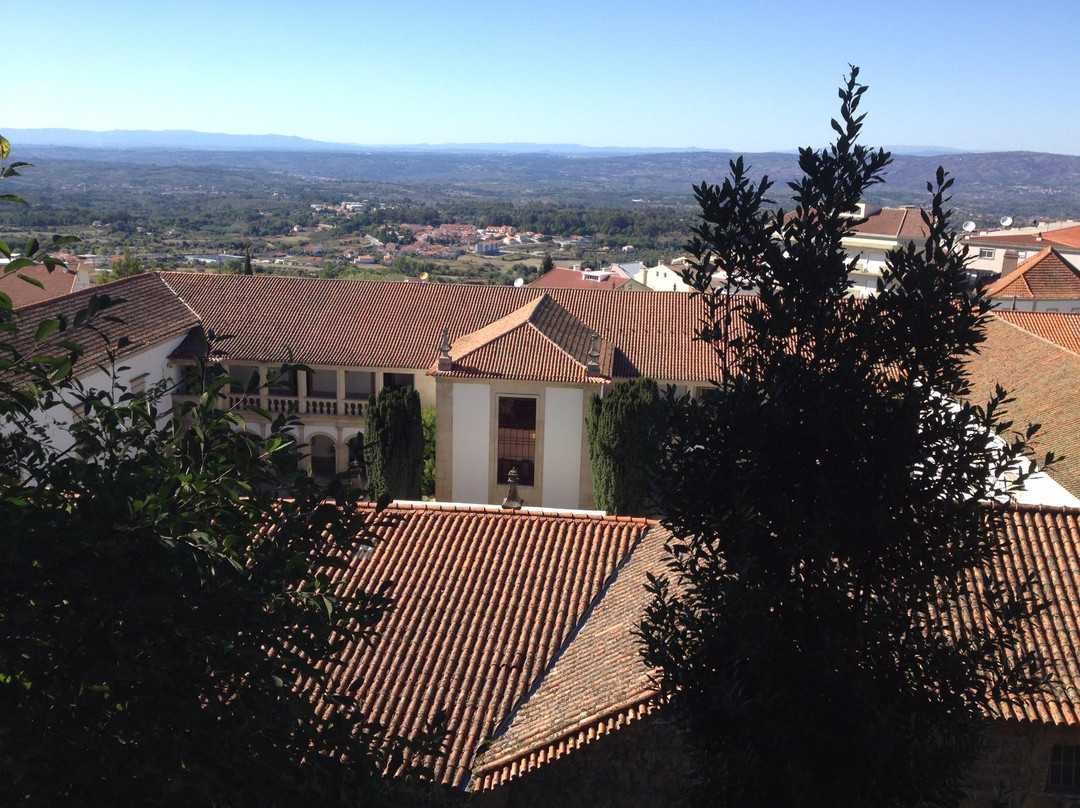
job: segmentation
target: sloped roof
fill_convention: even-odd
[[[5,267],[0,265],[0,291],[8,295],[12,301],[14,308],[19,308],[63,295],[71,293],[78,278],[78,270],[59,267],[50,273],[44,265],[38,265],[11,272],[4,272]],[[41,288],[23,279],[24,277],[33,279],[41,283]]]
[[[1035,438],[1037,450],[1041,453],[1052,451],[1063,458],[1047,471],[1050,476],[1076,497],[1080,494],[1080,356],[1035,335],[998,316],[991,319],[987,327],[987,339],[979,347],[979,353],[970,357],[967,364],[971,381],[970,400],[984,405],[999,382],[1015,400],[1007,408],[1007,417],[1014,421],[1016,430],[1023,431],[1029,422],[1041,424],[1042,428]]]
[[[861,235],[882,236],[906,241],[913,240],[925,239],[928,234],[927,228],[921,217],[921,210],[914,208],[883,208],[881,211],[860,220],[851,227],[852,231]]]
[[[625,285],[632,279],[628,276],[612,274],[602,280],[595,280],[585,277],[582,272],[570,268],[556,267],[541,276],[527,285],[533,288],[546,288],[617,289]]]
[[[505,511],[488,506],[394,505],[387,512],[401,519],[397,526],[380,528],[381,541],[367,557],[342,556],[348,567],[331,572],[333,579],[346,587],[374,590],[382,581],[393,581],[394,607],[379,625],[379,637],[372,646],[357,644],[342,652],[334,681],[346,687],[360,676],[359,697],[366,715],[396,733],[416,734],[442,709],[447,712],[451,736],[446,756],[433,762],[436,780],[456,786],[464,785],[478,749],[548,665],[615,570],[649,526],[647,520],[568,512]]]
[[[1047,247],[1022,263],[1012,272],[990,285],[987,291],[989,296],[995,298],[1016,298],[1053,300],[1068,299],[1080,299],[1080,271],[1064,260],[1053,247]]]
[[[974,246],[984,245],[991,246],[999,246],[1011,244],[1026,245],[1041,245],[1048,244],[1071,249],[1080,248],[1080,225],[1044,231],[1021,233],[1011,233],[973,237],[968,242]]]
[[[695,339],[695,329],[706,312],[700,298],[674,292],[627,293],[600,289],[543,289],[445,284],[345,281],[255,275],[251,276],[167,272],[160,275],[202,318],[206,329],[236,337],[221,346],[234,360],[276,363],[287,360],[289,350],[298,360],[311,364],[426,369],[436,362],[444,328],[448,329],[451,343],[517,310],[546,293],[614,348],[612,375],[619,379],[646,375],[659,380],[701,381],[717,375],[716,355],[709,345]]]
[[[640,653],[638,640],[632,633],[652,597],[645,588],[648,572],[663,571],[662,550],[667,533],[650,529],[589,614],[567,649],[558,657],[477,762],[472,788],[488,790],[537,768],[661,708]],[[989,708],[991,718],[1075,727],[1080,726],[1080,510],[1018,504],[1006,510],[1004,533],[1010,550],[987,576],[1016,583],[1036,577],[1037,594],[1048,606],[1023,629],[1022,641],[1037,648],[1051,664],[1050,686],[1043,692],[1014,703],[994,703]],[[958,604],[954,614],[957,622],[979,615],[978,603]]]
[[[439,371],[436,363],[429,372],[438,376],[524,379],[584,383],[598,383],[610,380],[613,358],[611,346],[598,340],[600,375],[589,376],[586,369],[593,332],[548,295],[542,295],[508,315],[458,340],[449,352],[454,365],[451,371]]]
[[[1041,338],[1054,343],[1074,353],[1080,354],[1080,312],[1035,312],[998,309],[993,313],[998,317]]]
[[[25,355],[48,353],[58,340],[71,340],[83,347],[83,353],[75,368],[75,374],[82,374],[107,359],[110,346],[114,349],[119,338],[126,338],[130,343],[116,354],[125,356],[179,337],[199,325],[199,317],[154,273],[133,276],[20,308],[15,311],[15,320],[19,328],[18,338],[14,341],[17,349]],[[78,328],[72,328],[76,315],[87,306],[95,295],[115,301],[85,325]],[[66,331],[56,331],[39,346],[34,343],[35,328],[40,321],[51,318],[67,320],[69,327]]]
[[[659,527],[649,530],[620,569],[565,651],[561,654],[486,751],[478,759],[473,778],[474,790],[487,790],[572,751],[653,711],[656,692],[640,654],[638,642],[632,634],[650,598],[644,587],[647,573],[662,571],[664,546],[671,534]]]
[[[994,718],[1080,728],[1080,510],[1073,509],[1018,505],[1007,511],[1005,531],[1011,553],[995,568],[993,576],[982,575],[981,580],[988,587],[991,578],[1017,584],[1032,579],[1035,595],[1048,607],[1023,627],[1022,640],[1030,647],[1035,647],[1050,664],[1050,679],[1046,691],[1023,699],[1014,704],[1004,702],[991,705],[990,714]],[[959,625],[961,611],[977,618],[980,613],[976,603],[968,603],[953,613]]]

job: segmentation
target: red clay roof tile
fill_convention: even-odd
[[[206,327],[218,334],[236,335],[221,347],[235,360],[276,363],[286,361],[290,351],[299,360],[310,364],[427,369],[436,362],[444,328],[448,328],[452,344],[546,294],[615,349],[611,373],[616,378],[647,376],[663,381],[700,381],[717,376],[716,355],[707,344],[696,339],[694,332],[705,312],[701,300],[684,293],[655,292],[634,294],[598,289],[542,289],[444,284],[417,284],[167,272],[160,275],[202,318]]]
[[[0,292],[6,293],[11,299],[15,309],[71,293],[78,276],[75,264],[69,269],[58,267],[50,273],[43,264],[11,272],[4,272],[5,267],[0,265]],[[41,284],[41,288],[21,278],[33,278]]]
[[[1080,354],[1080,312],[1035,312],[998,309],[993,313],[999,318],[1044,339],[1054,343],[1074,353]]]
[[[118,339],[125,338],[130,342],[127,347],[117,352],[117,356],[124,356],[174,339],[200,324],[199,318],[157,275],[152,273],[133,276],[27,306],[15,311],[15,319],[21,331],[14,344],[24,354],[47,352],[58,339],[71,340],[79,344],[84,352],[75,367],[76,375],[81,374],[107,359],[109,348],[115,349]],[[56,332],[41,345],[35,345],[33,338],[36,324],[46,318],[65,318],[70,325],[79,311],[86,307],[94,295],[109,297],[116,302],[85,326]]]
[[[651,529],[641,540],[565,650],[555,660],[476,763],[472,785],[476,791],[493,788],[597,739],[660,708],[633,630],[651,597],[644,587],[647,572],[661,570],[665,532]],[[1051,665],[1050,685],[1044,692],[1013,702],[990,704],[990,718],[1080,727],[1080,510],[1019,505],[1007,509],[1004,532],[1009,552],[993,565],[991,574],[978,574],[977,580],[1002,579],[1015,584],[1037,575],[1035,586],[1048,607],[1025,625],[1021,642],[1038,648]],[[952,618],[957,628],[965,620],[978,619],[979,609],[975,602],[956,603]]]
[[[1016,298],[1053,300],[1068,299],[1080,299],[1080,271],[1064,260],[1053,247],[1047,247],[1036,255],[1029,258],[1022,263],[1012,272],[990,285],[987,290],[989,296],[995,298]]]
[[[446,709],[452,735],[446,757],[434,761],[436,779],[451,785],[464,785],[477,750],[545,668],[649,524],[645,520],[612,518],[594,515],[510,512],[488,507],[411,504],[388,509],[401,520],[396,527],[380,528],[381,542],[366,558],[343,558],[349,566],[332,574],[343,586],[375,589],[382,581],[393,580],[394,607],[379,626],[380,636],[373,646],[357,645],[343,650],[335,680],[345,687],[360,675],[359,697],[367,715],[393,732],[411,734],[421,730],[439,709]]]

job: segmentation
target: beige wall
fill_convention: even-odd
[[[1061,808],[1080,804],[1080,795],[1046,794],[1046,783],[1052,748],[1055,744],[1080,746],[1080,728],[1055,727],[1017,722],[996,722],[988,731],[983,752],[966,779],[964,786],[966,798],[961,804],[962,808]]]
[[[455,501],[457,492],[472,489],[472,485],[455,485],[454,477],[466,472],[465,467],[455,462],[456,448],[466,441],[487,443],[487,504],[501,504],[507,493],[507,484],[497,484],[497,447],[498,400],[500,396],[535,397],[537,402],[535,485],[529,486],[519,485],[519,493],[528,506],[550,506],[579,509],[594,508],[591,468],[585,436],[585,417],[591,396],[600,385],[562,385],[539,382],[491,379],[476,380],[440,377],[436,381],[437,454],[436,459],[436,500]],[[468,401],[473,407],[478,399],[477,394],[455,395],[454,388],[461,385],[486,388],[488,415],[487,436],[479,437],[464,429],[476,419],[455,416],[454,408],[460,401]],[[566,432],[576,420],[580,435],[576,460],[557,458],[557,472],[564,476],[557,484],[551,483],[556,489],[545,499],[544,482],[548,452],[573,446]],[[568,492],[572,487],[565,484],[566,475],[575,478],[578,494],[576,502],[567,501]],[[574,397],[570,391],[579,393],[575,415],[572,411]],[[549,409],[548,390],[560,391],[553,394]],[[549,412],[556,422],[549,423]]]

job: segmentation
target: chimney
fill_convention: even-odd
[[[1001,277],[1004,277],[1014,271],[1018,265],[1018,252],[1014,249],[1007,249],[1004,254],[1001,272]]]
[[[1040,241],[1040,243],[1043,239],[1042,231],[1038,231],[1040,232],[1037,232],[1035,237],[1036,241]]]
[[[451,347],[448,337],[448,329],[444,327],[442,342],[439,349],[440,353],[437,369],[442,372],[448,372],[452,370],[453,362],[449,354]]]
[[[503,500],[501,508],[509,510],[516,510],[522,508],[524,503],[518,493],[517,486],[519,475],[516,467],[512,467],[507,475],[509,486],[507,497]]]
[[[586,371],[587,375],[599,375],[601,371],[599,363],[600,353],[598,346],[599,335],[594,332],[591,336],[590,347],[588,353],[588,359],[586,365]]]

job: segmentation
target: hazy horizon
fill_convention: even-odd
[[[940,149],[1080,154],[1080,66],[1071,58],[1073,25],[1041,24],[1038,47],[1019,47],[1015,6],[994,0],[944,3],[914,0],[898,15],[894,7],[853,6],[832,0],[787,0],[769,5],[693,0],[662,10],[640,0],[579,5],[558,1],[540,9],[481,0],[461,5],[418,0],[396,6],[317,0],[299,7],[279,0],[194,0],[183,8],[118,0],[87,4],[42,0],[19,11],[20,30],[57,31],[44,39],[45,58],[11,58],[7,77],[11,95],[1,126],[31,129],[187,131],[241,135],[272,132],[328,143],[364,146],[447,144],[571,144],[591,148],[703,149],[753,153],[789,151],[801,145],[823,146],[832,139],[829,119],[837,114],[836,89],[851,62],[862,68],[866,143],[927,144]],[[1076,8],[1063,0],[1049,0],[1040,7],[1040,20],[1073,20]],[[1032,106],[1053,108],[1053,125],[1039,125]]]

